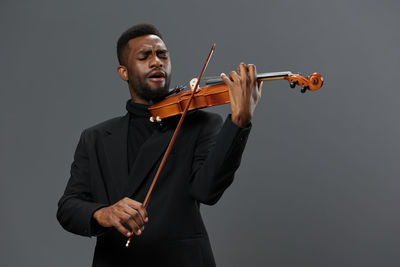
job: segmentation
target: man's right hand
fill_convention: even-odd
[[[142,203],[136,201],[126,197],[116,203],[110,206],[102,208],[96,211],[93,215],[94,219],[103,227],[114,227],[123,234],[128,237],[132,236],[133,234],[140,235],[144,229],[144,223],[148,221],[147,213]],[[130,225],[128,226],[132,229],[131,233],[123,224]]]

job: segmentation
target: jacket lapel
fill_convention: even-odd
[[[128,173],[127,146],[127,138],[129,119],[129,115],[127,114],[114,124],[110,126],[110,128],[106,130],[106,136],[104,140],[105,152],[105,156],[108,163],[103,165],[105,172],[106,177],[105,182],[108,190],[109,196],[111,203],[115,203],[121,199],[123,195],[123,190],[127,184]]]
[[[173,134],[173,130],[164,128],[163,130],[158,129],[141,147],[139,151],[132,169],[130,176],[129,174],[128,185],[126,188],[125,195],[131,197],[135,194],[140,187],[144,181],[146,177],[151,180],[155,177],[148,177],[149,173],[158,166],[161,160],[168,145]]]
[[[134,164],[132,167],[130,176],[128,173],[128,147],[127,143],[129,122],[129,112],[116,123],[109,127],[106,131],[106,135],[104,139],[105,155],[107,164],[103,165],[106,177],[105,181],[111,203],[115,203],[124,197],[130,197],[134,195],[150,172],[152,170],[157,167],[166,149],[173,134],[173,130],[169,127],[164,127],[157,129],[154,133],[141,147],[139,151]]]

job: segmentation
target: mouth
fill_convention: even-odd
[[[157,83],[161,83],[165,81],[166,76],[165,72],[164,72],[160,70],[154,70],[156,71],[151,71],[147,76],[148,79],[152,82]]]

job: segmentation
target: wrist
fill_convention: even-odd
[[[250,123],[251,119],[249,118],[244,117],[237,115],[232,114],[231,117],[232,122],[238,126],[238,127],[242,128],[246,128]]]
[[[93,213],[93,218],[99,223],[100,223],[100,219],[102,215],[104,208],[101,208],[97,210]]]

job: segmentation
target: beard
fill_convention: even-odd
[[[131,75],[128,71],[128,75],[129,79],[128,82],[137,96],[147,101],[155,103],[162,99],[169,91],[170,79],[170,75],[166,75],[165,79],[165,83],[164,86],[157,88],[151,88],[145,77],[140,77],[133,75]]]

